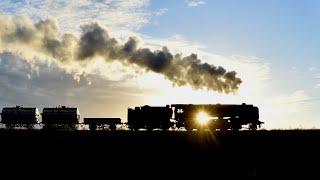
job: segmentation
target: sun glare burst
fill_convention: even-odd
[[[204,125],[208,124],[208,123],[210,119],[209,115],[207,113],[203,112],[199,112],[197,115],[196,119],[197,121],[200,125]]]

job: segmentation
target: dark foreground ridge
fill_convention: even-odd
[[[58,130],[54,131],[44,130],[8,130],[2,129],[0,133],[1,149],[1,171],[13,176],[22,175],[28,177],[47,176],[56,180],[67,176],[72,177],[78,176],[92,178],[101,177],[105,179],[109,176],[130,177],[134,179],[141,177],[182,177],[196,177],[219,176],[260,176],[276,177],[280,175],[285,176],[306,176],[318,174],[318,163],[320,159],[320,130],[266,131],[242,131],[234,132],[230,131],[224,132],[194,131],[190,132],[184,131],[113,131],[70,131]]]

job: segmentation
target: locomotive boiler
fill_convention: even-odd
[[[218,129],[221,130],[240,130],[243,126],[247,125],[249,129],[256,130],[263,123],[259,119],[259,109],[252,105],[243,104],[238,105],[236,104],[172,104],[171,106],[174,110],[176,124],[177,128],[184,127],[188,130],[206,128],[214,130]]]

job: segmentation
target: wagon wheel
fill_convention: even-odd
[[[193,127],[189,124],[185,124],[185,127],[187,131],[192,131],[193,129]]]
[[[109,126],[110,130],[115,131],[116,129],[116,125],[114,124],[110,124]]]
[[[94,124],[89,124],[89,130],[96,130],[97,128],[98,127]]]
[[[252,130],[257,130],[257,124],[253,123],[252,122],[249,126],[249,129]]]

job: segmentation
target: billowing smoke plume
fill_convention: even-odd
[[[241,83],[241,79],[237,77],[235,71],[226,71],[223,67],[211,65],[207,63],[203,63],[198,59],[196,54],[192,54],[183,58],[181,54],[173,55],[165,46],[161,50],[153,51],[147,48],[139,48],[137,39],[131,36],[126,43],[122,44],[118,43],[117,40],[109,36],[106,30],[99,25],[95,23],[87,25],[81,27],[82,32],[79,38],[71,34],[60,34],[59,29],[55,21],[51,20],[43,20],[33,24],[29,19],[22,17],[0,16],[0,51],[13,51],[13,47],[17,48],[26,48],[30,51],[43,54],[49,57],[57,60],[63,63],[91,60],[98,56],[103,57],[107,62],[114,61],[118,61],[126,65],[136,66],[146,70],[162,74],[167,79],[175,85],[181,86],[188,85],[196,89],[206,89],[226,93],[235,92]]]

